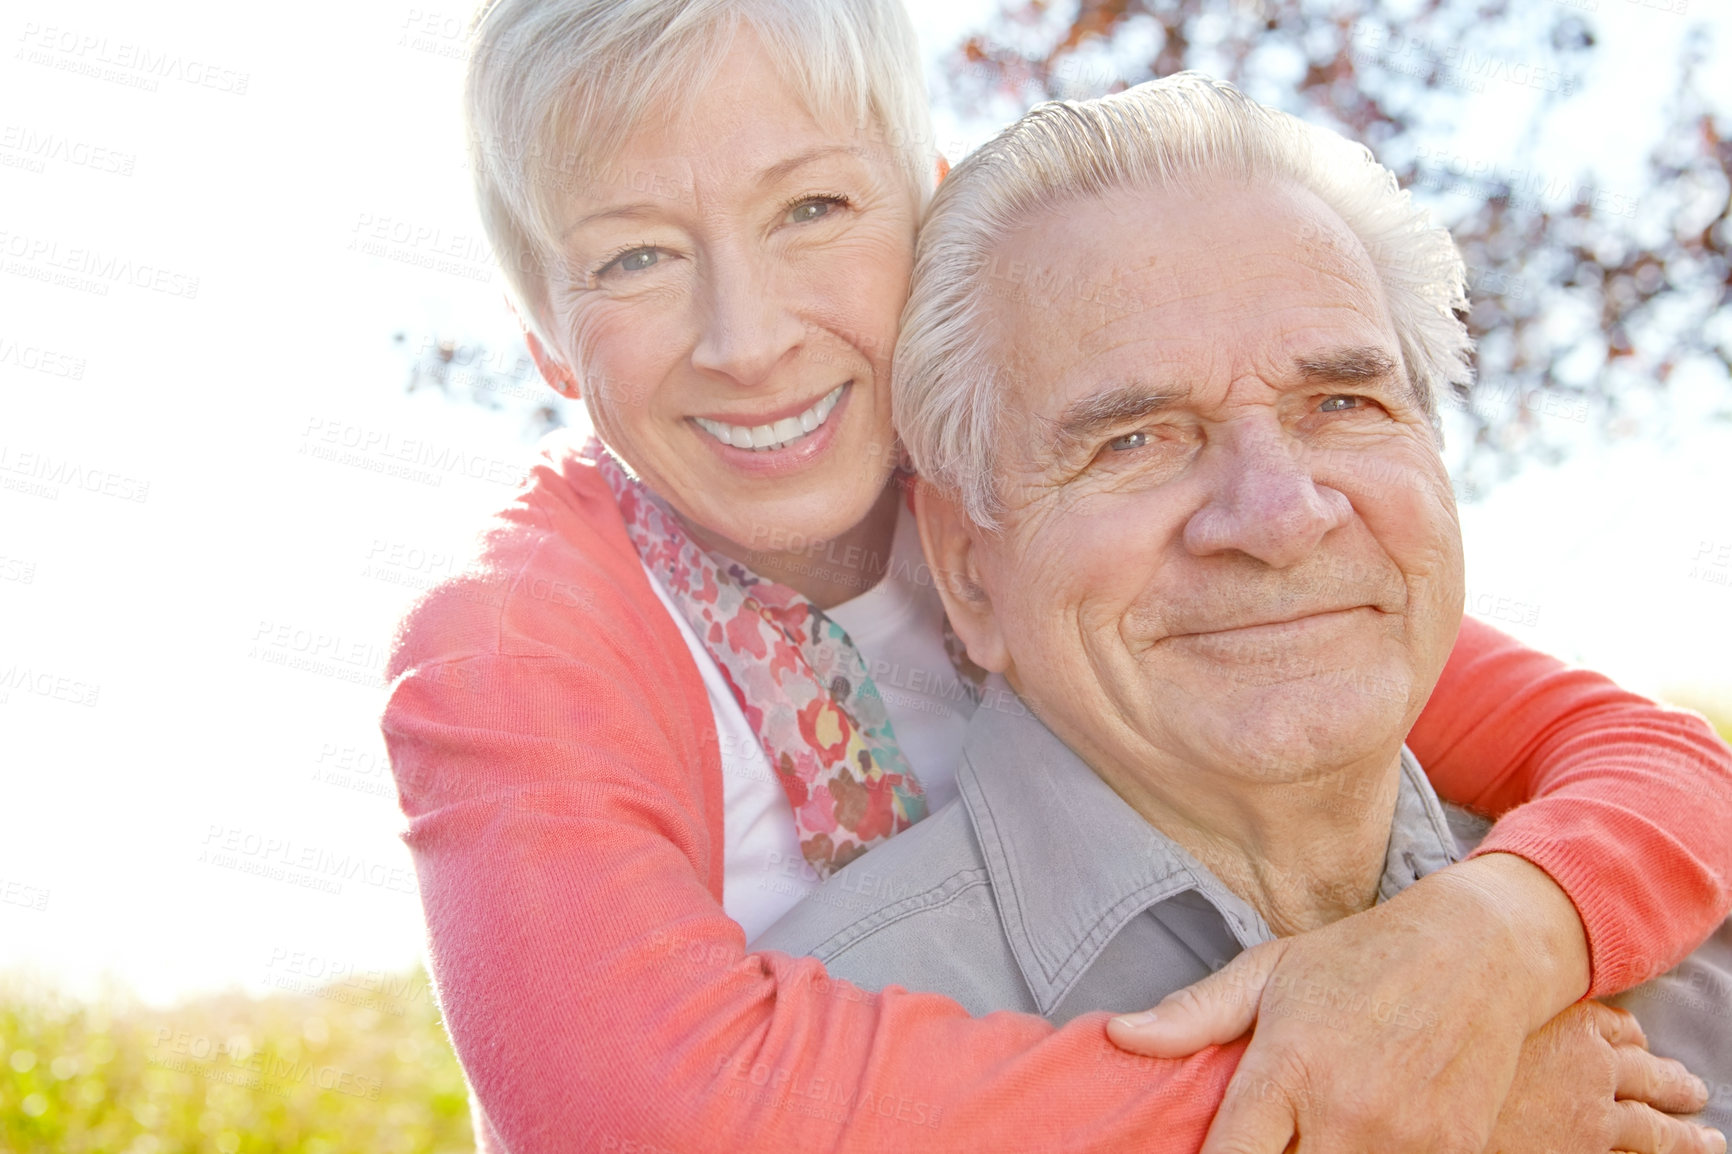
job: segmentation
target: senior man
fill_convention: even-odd
[[[1470,379],[1459,253],[1362,148],[1253,103],[1230,87],[1187,74],[1097,101],[1042,105],[950,175],[924,229],[895,369],[898,426],[923,479],[917,500],[921,536],[956,633],[994,679],[967,735],[957,801],[841,873],[757,941],[758,947],[817,955],[834,974],[874,989],[893,984],[948,994],[976,1013],[1013,1008],[1062,1022],[1088,1010],[1136,1010],[1295,934],[1356,915],[1460,857],[1482,829],[1468,813],[1446,812],[1403,742],[1442,669],[1462,617],[1463,571],[1459,526],[1439,447],[1435,390]],[[1732,936],[1725,928],[1680,969],[1628,996],[1657,1052],[1676,1056],[1711,1083],[1707,1119],[1732,1122]],[[1575,1150],[1724,1149],[1718,1137],[1611,1096],[1602,1115],[1526,1121],[1521,1140]],[[1515,1078],[1591,1076],[1557,1058],[1560,1035],[1592,1018],[1612,1039],[1623,1018],[1583,1005],[1535,1033]],[[1439,1011],[1426,1005],[1345,1004],[1324,989],[1290,1001],[1323,1028],[1342,1013],[1376,1013],[1423,1031]],[[1617,1095],[1684,1109],[1632,1085],[1662,1070],[1619,1055]],[[1287,1145],[1279,1104],[1267,1112],[1271,1151]]]

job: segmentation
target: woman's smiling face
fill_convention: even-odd
[[[546,327],[573,372],[596,431],[608,445],[693,526],[750,551],[792,552],[851,530],[881,496],[894,462],[888,367],[910,274],[919,206],[898,157],[868,130],[820,124],[745,29],[720,66],[679,115],[648,118],[587,184],[565,197],[562,246],[550,269]]]

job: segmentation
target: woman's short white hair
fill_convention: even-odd
[[[560,194],[599,181],[630,179],[609,171],[613,157],[645,116],[677,114],[714,73],[740,25],[753,29],[785,79],[820,121],[847,125],[892,150],[905,168],[921,207],[931,195],[936,161],[922,64],[913,27],[901,0],[493,0],[481,8],[472,27],[464,98],[472,173],[483,223],[525,321],[543,327],[547,275],[557,263]]]
[[[1257,183],[1282,180],[1309,190],[1336,213],[1363,244],[1377,270],[1408,373],[1435,425],[1439,390],[1472,382],[1471,341],[1458,311],[1466,308],[1464,267],[1455,244],[1364,146],[1251,100],[1232,86],[1194,73],[1181,73],[1099,99],[1042,103],[958,165],[940,186],[919,238],[913,283],[894,359],[893,394],[897,430],[919,473],[959,501],[976,524],[993,527],[1002,506],[994,483],[1001,374],[983,316],[995,250],[1010,233],[1063,202],[1138,185],[1160,190],[1214,177]]]

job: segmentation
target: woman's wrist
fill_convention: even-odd
[[[1493,851],[1454,865],[1426,879],[1445,884],[1472,903],[1485,919],[1480,939],[1494,950],[1509,950],[1509,978],[1518,983],[1529,1011],[1530,1032],[1538,1029],[1589,992],[1591,977],[1591,957],[1586,932],[1577,909],[1565,891],[1545,871],[1514,854]]]

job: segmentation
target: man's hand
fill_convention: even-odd
[[[1169,997],[1150,1014],[1116,1019],[1108,1027],[1112,1040],[1124,1050],[1175,1058],[1256,1029],[1204,1146],[1204,1154],[1283,1154],[1297,1135],[1302,1154],[1482,1154],[1492,1137],[1528,1038],[1587,992],[1587,948],[1578,917],[1568,899],[1543,871],[1509,854],[1489,854],[1429,876],[1382,905],[1315,931],[1248,950],[1215,975]]]

